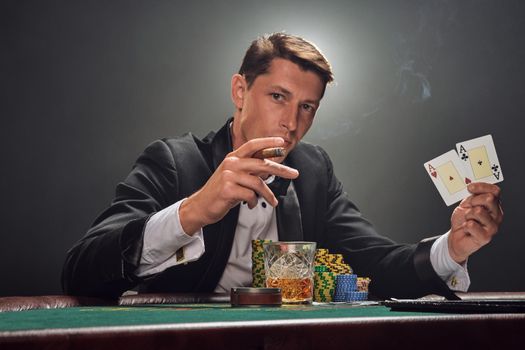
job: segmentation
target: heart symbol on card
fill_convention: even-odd
[[[437,173],[438,172],[434,171],[430,173],[432,174],[431,175],[436,178],[437,177]]]
[[[466,184],[470,184],[471,182],[472,181],[468,178],[465,178],[465,182]]]

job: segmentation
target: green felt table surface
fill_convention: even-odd
[[[285,305],[281,307],[232,307],[228,304],[182,304],[177,305],[164,305],[97,307],[76,307],[53,309],[41,309],[0,313],[0,332],[5,332],[31,330],[119,326],[171,324],[186,323],[231,322],[310,319],[323,318],[390,317],[417,316],[421,315],[428,316],[428,313],[405,312],[390,311],[388,307],[380,306],[321,305]]]

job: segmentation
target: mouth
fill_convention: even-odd
[[[293,147],[294,143],[292,139],[289,137],[284,136],[280,135],[272,135],[269,137],[279,137],[283,139],[284,141],[284,143],[283,147],[287,150],[288,150]]]
[[[280,136],[282,137],[280,138],[283,138],[285,142],[285,147],[290,147],[288,146],[292,145],[292,141],[288,138]]]

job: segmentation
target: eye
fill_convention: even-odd
[[[308,104],[302,104],[301,106],[303,110],[307,111],[308,112],[313,112],[315,110],[313,106]]]
[[[283,95],[279,93],[271,93],[272,99],[274,99],[276,101],[282,101],[284,99],[284,95]]]

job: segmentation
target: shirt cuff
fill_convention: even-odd
[[[455,262],[450,256],[448,248],[448,239],[450,232],[450,230],[436,240],[431,247],[430,258],[431,263],[435,271],[438,275],[448,286],[451,290],[465,292],[467,291],[470,285],[470,279],[467,268],[467,262],[461,265]]]
[[[179,209],[185,198],[152,215],[145,226],[143,248],[140,263],[135,273],[138,277],[143,277],[159,273],[170,267],[183,263],[194,261],[201,257],[205,250],[203,236],[203,232],[202,228],[200,229],[191,236],[185,233],[181,225],[179,215]]]

